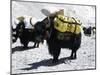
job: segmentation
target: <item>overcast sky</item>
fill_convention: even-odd
[[[48,3],[44,3],[30,2],[24,2],[16,1],[12,1],[12,19],[16,18],[18,16],[27,15],[28,16],[32,16],[36,18],[37,19],[41,19],[41,20],[45,18],[46,17],[41,11],[41,9],[46,9],[52,11],[54,11],[56,9],[64,9],[64,12],[66,16],[69,16],[78,18],[84,23],[90,22],[95,23],[95,6],[89,6],[75,5],[61,4],[56,4],[52,3],[54,4]]]

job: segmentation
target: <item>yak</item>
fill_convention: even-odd
[[[13,28],[13,26],[11,26],[11,30],[12,40],[13,43],[16,42],[17,39],[16,34],[16,29]]]
[[[80,47],[81,43],[81,31],[79,34],[75,34],[70,32],[60,32],[56,29],[54,27],[54,20],[56,16],[49,16],[47,17],[43,20],[42,21],[37,23],[37,25],[36,23],[34,27],[36,31],[37,36],[36,34],[36,36],[39,38],[39,42],[41,38],[41,40],[46,40],[47,42],[49,53],[49,54],[53,56],[52,62],[55,63],[59,62],[58,61],[59,56],[60,54],[61,48],[67,48],[71,50],[72,50],[71,54],[69,58],[70,59],[76,59],[77,57],[77,51]],[[63,34],[60,36],[65,36],[63,38],[65,39],[61,39],[62,37],[59,39],[58,34],[59,36],[59,33]]]
[[[83,27],[83,33],[87,36],[91,36],[93,33],[93,36],[96,32],[96,27],[88,26],[90,27]]]
[[[86,36],[91,36],[92,32],[92,27],[90,26],[88,27],[83,27],[83,31]]]
[[[16,29],[12,29],[12,33],[14,32],[15,32],[17,33],[11,35],[13,36],[12,37],[16,38],[14,40],[12,39],[14,43],[17,39],[18,38],[19,38],[21,43],[22,44],[23,44],[26,49],[28,47],[28,43],[31,41],[34,42],[34,47],[33,45],[34,48],[39,46],[39,44],[40,42],[36,40],[39,38],[36,38],[36,34],[34,33],[36,33],[34,28],[28,29],[29,28],[25,28],[25,23],[22,21],[18,23]]]

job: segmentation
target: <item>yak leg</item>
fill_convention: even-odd
[[[38,42],[36,47],[39,47],[39,43]]]
[[[74,53],[74,57],[72,58],[76,59],[77,57],[77,53],[76,55],[77,49]]]
[[[72,50],[70,58],[72,59],[76,59],[77,57],[77,53],[76,55],[78,48],[79,50],[80,44],[80,40],[79,43],[75,43],[75,44]]]
[[[28,43],[30,43],[28,41],[22,38],[20,38],[21,43],[25,46],[23,47],[26,48],[28,47]]]
[[[70,58],[75,59],[77,58],[77,54],[76,53],[79,48],[81,44],[81,33],[79,38],[75,38],[74,40],[75,40],[73,44],[72,51]]]
[[[53,53],[53,61],[51,62],[55,63],[58,62],[58,58],[61,50],[59,49],[55,49]]]
[[[58,58],[60,54],[61,49],[58,42],[54,42],[55,40],[53,38],[54,41],[51,40],[53,39],[49,40],[51,39],[47,40],[48,47],[49,53],[49,54],[53,56],[52,64],[53,63],[54,63],[58,62]]]
[[[23,44],[25,49],[26,48],[28,47],[28,42],[24,42]]]
[[[71,54],[70,59],[76,59],[77,58],[76,51],[78,50],[72,50]]]
[[[35,42],[33,47],[35,48],[36,46],[36,42]]]
[[[35,42],[33,47],[35,47],[33,48],[39,47],[39,43]]]
[[[48,50],[49,48],[49,52],[53,57],[52,63],[53,62],[54,63],[58,62],[58,58],[60,53],[60,49],[62,48],[52,47],[55,45],[50,45],[49,43]]]

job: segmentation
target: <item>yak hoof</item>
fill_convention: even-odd
[[[36,48],[36,46],[33,46],[33,48]]]
[[[76,57],[69,57],[66,59],[72,60],[76,59]]]
[[[52,63],[54,64],[58,63],[58,59],[53,59]]]
[[[23,46],[23,49],[27,49],[29,47],[27,46]]]

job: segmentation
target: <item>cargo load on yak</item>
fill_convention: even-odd
[[[79,34],[81,31],[81,27],[80,29],[81,24],[80,20],[77,19],[73,17],[67,17],[63,15],[57,15],[54,20],[54,28],[60,32],[70,32],[75,34]]]

